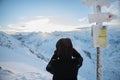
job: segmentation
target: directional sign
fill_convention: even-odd
[[[109,1],[107,0],[83,0],[83,3],[88,6],[95,6],[99,5],[100,6],[104,6],[109,7],[110,5]]]
[[[106,47],[107,45],[107,37],[106,26],[94,26],[96,25],[92,26],[92,29],[93,33],[92,31],[93,35],[93,47],[96,47],[94,48],[99,47]]]
[[[110,13],[99,13],[97,14],[89,14],[88,16],[90,24],[91,23],[98,22],[96,23],[103,22],[108,22],[115,18],[116,18],[116,16]]]

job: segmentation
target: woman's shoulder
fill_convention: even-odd
[[[80,56],[80,54],[77,50],[73,48],[73,56]]]

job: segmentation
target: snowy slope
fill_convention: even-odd
[[[108,43],[109,41],[108,47],[104,49],[103,54],[104,64],[103,68],[104,66],[104,76],[108,76],[110,77],[105,77],[105,80],[120,80],[120,28],[118,27],[112,27],[108,28]]]
[[[32,53],[31,53],[30,49],[29,49],[26,47],[19,41],[15,39],[9,35],[6,34],[2,32],[0,32],[0,67],[3,67],[0,70],[0,80],[38,80],[36,79],[41,80],[47,80],[51,78],[51,75],[46,72],[44,66],[46,66],[46,64],[45,60],[38,58]]]
[[[44,34],[39,32],[40,33],[20,33],[16,35],[14,35],[14,37],[21,41],[24,44],[34,51],[37,55],[41,54],[46,58],[50,59],[53,54],[53,53],[55,49],[55,45],[59,38],[67,37],[71,38],[72,41],[75,48],[80,52],[84,59],[84,63],[79,72],[79,79],[86,80],[94,80],[96,79],[96,75],[95,71],[96,67],[96,49],[92,47],[92,43],[91,32],[90,28],[87,29],[81,29],[80,31],[64,32],[58,32],[48,33]],[[104,80],[119,80],[120,78],[120,67],[119,69],[120,63],[120,44],[120,29],[117,27],[113,28],[109,27],[108,30],[108,39],[109,43],[108,47],[103,49],[103,69],[104,77],[103,75]]]
[[[20,74],[22,73],[17,74],[9,70],[1,69],[0,70],[0,80],[50,80],[50,78],[48,77],[51,77],[45,74],[43,76],[43,74],[39,72],[40,73],[34,72],[30,72],[24,73]]]
[[[89,58],[93,58],[91,56],[91,53],[88,51],[90,46],[92,45],[87,46],[83,44],[85,43],[89,43],[89,45],[91,41],[91,37],[90,36],[86,36],[90,33],[90,29],[87,30],[83,30],[80,32],[81,31],[66,32],[62,32],[46,33],[47,34],[43,33],[45,34],[38,32],[40,33],[20,33],[16,35],[14,35],[14,37],[21,41],[22,43],[23,41],[23,44],[27,46],[38,55],[40,54],[41,56],[41,54],[45,56],[46,58],[50,59],[53,54],[53,53],[55,49],[55,45],[58,40],[59,39],[64,37],[68,37],[72,39],[74,47],[79,51],[84,58],[84,63],[82,68],[81,69],[79,78],[81,79],[82,78],[84,79],[82,80],[87,79],[94,80],[95,78],[95,68],[94,61],[91,59]],[[83,74],[87,74],[88,75],[87,77]],[[89,66],[85,66],[87,65],[89,64]],[[85,51],[85,55],[84,53]],[[88,56],[89,54],[90,56]],[[89,57],[86,57],[87,56]],[[88,69],[89,68],[91,69]],[[91,77],[92,76],[94,77]]]
[[[29,33],[18,33],[14,35],[9,35],[2,32],[0,32],[0,67],[1,65],[2,69],[0,69],[0,78],[2,78],[2,80],[6,80],[6,78],[11,78],[11,80],[16,80],[14,79],[23,80],[50,80],[52,76],[48,73],[45,70],[46,65],[49,60],[53,54],[53,53],[55,49],[55,45],[56,43],[60,38],[67,37],[71,38],[73,45],[83,57],[84,59],[83,65],[80,69],[79,71],[78,80],[96,80],[96,49],[92,47],[91,29],[89,28],[84,28],[77,31],[66,32],[62,32],[44,33],[39,32],[37,33],[33,33],[35,32]],[[103,80],[120,80],[120,35],[120,28],[118,27],[109,27],[108,30],[108,39],[109,43],[108,47],[103,49]]]

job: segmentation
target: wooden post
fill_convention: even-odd
[[[97,60],[96,67],[97,65],[96,73],[97,71],[96,80],[102,80],[102,55],[100,47],[95,48],[97,49]]]
[[[97,60],[96,63],[96,80],[102,80],[102,49],[100,48],[105,47],[107,47],[105,46],[107,45],[105,41],[102,45],[101,43],[103,43],[99,41],[103,40],[104,42],[106,39],[106,37],[102,38],[104,39],[100,38],[100,35],[104,35],[105,37],[106,34],[104,30],[101,31],[101,30],[103,27],[103,22],[108,22],[114,18],[116,18],[116,16],[112,14],[108,13],[104,14],[106,13],[102,13],[101,8],[103,6],[109,7],[110,5],[109,0],[83,0],[83,3],[86,5],[90,7],[91,5],[94,9],[94,14],[89,15],[88,19],[89,17],[89,22],[92,23],[96,22],[96,23],[95,27],[98,27],[96,28],[95,29],[93,25],[92,29],[93,33],[92,31],[93,41],[93,45],[96,49],[97,54],[95,55],[97,55],[96,60]],[[100,33],[99,31],[100,29]]]
[[[96,74],[96,80],[102,80],[102,52],[100,47],[98,47],[96,48],[97,54],[97,61],[96,65],[97,69],[96,67],[96,72],[97,76]],[[94,7],[94,13],[101,13],[101,6],[97,5],[95,6]],[[95,24],[99,26],[97,27],[101,27],[102,26],[102,22],[97,23]]]

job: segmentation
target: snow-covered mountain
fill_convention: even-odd
[[[47,80],[51,79],[51,75],[48,73],[46,71],[44,67],[45,67],[47,63],[46,63],[44,59],[38,58],[32,53],[30,49],[25,46],[24,45],[24,44],[19,41],[11,36],[2,32],[0,32],[0,80]]]
[[[49,80],[51,79],[51,75],[45,71],[45,68],[47,63],[53,54],[55,49],[55,45],[56,43],[60,38],[67,37],[71,38],[74,48],[78,50],[83,57],[84,60],[83,65],[80,69],[79,71],[78,80],[96,80],[96,49],[92,47],[92,43],[91,30],[90,28],[84,28],[86,29],[81,29],[77,31],[63,32],[43,33],[39,32],[35,33],[36,32],[28,33],[18,33],[13,35],[9,35],[2,32],[0,32],[0,67],[1,65],[0,73],[0,78],[2,78],[2,80],[6,80],[2,77],[4,76],[8,78],[11,77],[11,80],[16,80],[14,79],[23,80]],[[120,80],[120,35],[120,28],[108,28],[108,39],[109,43],[108,47],[103,49],[103,80]]]

